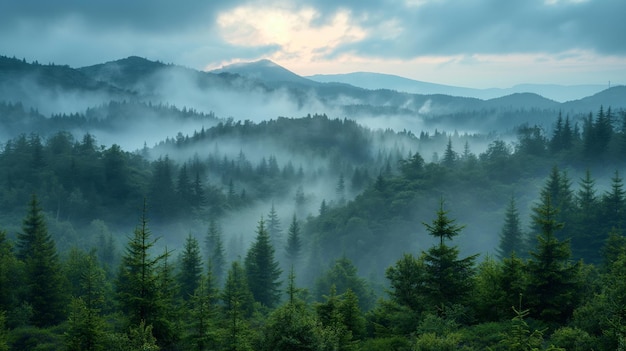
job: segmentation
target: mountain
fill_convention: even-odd
[[[563,111],[574,113],[577,111],[593,111],[597,110],[599,106],[610,107],[614,109],[622,108],[626,107],[626,86],[615,86],[592,95],[581,99],[567,102],[562,105]]]
[[[239,63],[231,64],[215,70],[210,71],[210,73],[226,73],[237,74],[246,78],[259,81],[271,86],[275,86],[276,84],[293,83],[307,86],[312,85],[316,85],[316,82],[300,76],[277,64],[268,59],[263,59],[258,61],[246,63]]]
[[[123,59],[81,68],[55,65],[42,65],[4,57],[0,59],[0,102],[21,103],[27,108],[34,108],[45,116],[64,113],[81,113],[88,109],[114,101],[130,101],[165,104],[193,109],[203,113],[243,120],[259,121],[284,116],[294,117],[317,113],[349,118],[376,128],[389,128],[384,122],[390,118],[403,120],[402,125],[393,124],[394,128],[416,129],[416,122],[425,122],[428,128],[441,128],[453,125],[481,132],[508,130],[522,123],[535,123],[549,127],[560,111],[571,115],[592,113],[601,105],[615,110],[626,108],[623,87],[617,87],[580,99],[561,103],[537,93],[518,92],[487,99],[452,95],[470,95],[471,89],[414,81],[395,76],[365,73],[346,75],[378,88],[368,89],[344,83],[325,83],[302,77],[268,60],[229,65],[210,72],[206,72],[132,56]],[[412,93],[384,87],[401,83],[406,87],[419,87],[423,93]],[[534,86],[526,85],[514,89],[536,88],[556,89],[560,86]]]
[[[368,89],[387,89],[416,94],[439,94],[477,98],[487,100],[517,93],[534,93],[556,101],[561,102],[580,99],[607,88],[603,85],[575,85],[571,86],[542,84],[524,84],[516,85],[510,88],[502,89],[498,88],[478,89],[438,84],[420,81],[394,75],[366,72],[353,72],[355,73],[323,75],[319,74],[306,77],[314,81],[324,83],[334,82],[348,84]]]

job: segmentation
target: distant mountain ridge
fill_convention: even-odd
[[[306,77],[314,81],[328,83],[332,82],[348,84],[368,89],[387,89],[416,94],[442,94],[446,95],[472,97],[487,100],[517,93],[534,93],[559,102],[565,102],[580,99],[595,94],[609,87],[602,85],[577,85],[569,86],[549,84],[524,84],[516,85],[510,88],[496,88],[480,89],[445,85],[420,81],[394,75],[366,72],[356,72],[343,74],[314,75]]]
[[[56,65],[42,65],[0,56],[0,102],[19,103],[38,109],[43,115],[78,112],[113,101],[132,101],[170,104],[194,109],[204,113],[214,113],[218,116],[257,120],[288,116],[296,117],[312,113],[327,113],[332,116],[359,120],[377,118],[401,117],[405,121],[427,121],[436,127],[450,123],[468,126],[477,125],[494,130],[501,128],[509,129],[522,123],[536,123],[549,126],[560,111],[566,114],[578,115],[596,111],[600,106],[611,107],[615,110],[626,108],[626,87],[617,86],[579,99],[562,103],[533,92],[518,92],[495,98],[483,99],[445,94],[446,89],[462,93],[468,89],[430,83],[419,82],[426,93],[420,94],[385,88],[368,89],[344,83],[324,83],[300,76],[268,60],[230,65],[208,72],[133,56],[127,58],[80,68]],[[376,77],[371,84],[385,85],[387,80],[415,83],[405,78],[385,75],[362,73],[361,77]],[[475,120],[489,114],[488,124],[487,119]]]

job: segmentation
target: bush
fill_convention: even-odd
[[[590,350],[596,347],[594,338],[585,331],[574,327],[563,327],[556,330],[552,335],[549,342],[557,347],[563,348],[569,351],[583,351]]]
[[[392,351],[412,351],[411,342],[407,338],[398,336],[388,337],[372,339],[363,340],[359,345],[361,347],[357,348],[361,351],[377,351],[381,350]]]

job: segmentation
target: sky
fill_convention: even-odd
[[[66,64],[78,68],[134,55],[202,70],[208,70],[232,63],[269,59],[300,75],[349,73],[362,71],[393,74],[428,82],[477,88],[506,87],[526,83],[575,85],[580,84],[626,84],[626,41],[625,0],[263,0],[176,0],[18,0],[0,0],[0,55],[47,63]]]

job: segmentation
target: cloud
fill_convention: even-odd
[[[626,43],[620,36],[626,29],[626,23],[620,19],[621,14],[626,13],[626,1],[553,1],[548,3],[540,1],[514,1],[482,0],[464,1],[444,0],[430,1],[422,0],[415,5],[415,1],[400,3],[396,1],[386,1],[387,7],[394,7],[398,10],[389,10],[377,4],[368,9],[363,7],[355,13],[360,14],[361,24],[371,28],[378,28],[386,21],[393,21],[397,34],[391,41],[387,36],[387,31],[371,30],[368,38],[357,43],[340,48],[340,50],[354,52],[365,56],[410,58],[422,55],[449,55],[468,54],[555,53],[577,49],[609,54],[626,54]],[[342,8],[341,2],[324,2],[326,10],[332,12]]]
[[[626,11],[626,0],[538,0],[518,1],[484,0],[274,0],[267,1],[251,0],[216,1],[188,0],[173,2],[168,0],[102,1],[58,0],[0,0],[0,54],[35,60],[80,66],[89,65],[135,55],[201,69],[229,62],[268,58],[300,73],[334,73],[367,69],[405,75],[418,79],[429,72],[413,64],[426,61],[436,68],[435,61],[466,68],[465,74],[473,75],[469,69],[490,64],[486,57],[551,56],[545,63],[573,53],[596,61],[579,62],[582,71],[603,65],[606,60],[623,62],[611,67],[611,72],[623,75],[625,70],[626,42],[620,37],[626,30],[626,22],[621,18]],[[439,82],[454,84],[453,77]],[[516,63],[511,62],[508,67],[510,72]]]

